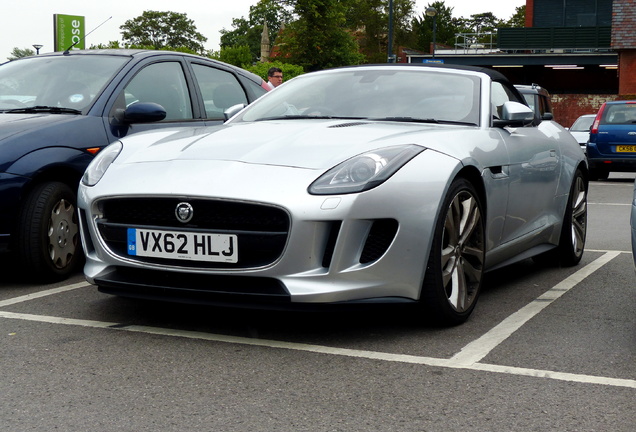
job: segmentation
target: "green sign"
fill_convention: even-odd
[[[84,39],[85,35],[85,18],[81,16],[54,14],[54,41],[55,51],[78,50],[86,48]]]

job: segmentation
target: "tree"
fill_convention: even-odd
[[[230,64],[240,67],[248,66],[252,64],[252,56],[250,50],[248,46],[236,46],[224,48],[220,51],[219,60],[224,62]]]
[[[366,62],[372,63],[387,62],[388,48],[389,0],[345,0],[345,11],[346,27],[353,30],[361,51],[366,57]],[[391,51],[395,52],[395,47],[406,44],[411,33],[411,21],[415,5],[414,0],[393,0],[393,12],[394,46]]]
[[[242,17],[233,19],[232,24],[233,30],[222,29],[220,41],[221,50],[231,47],[244,46],[248,46],[252,57],[252,61],[259,60],[261,53],[261,40],[264,24],[267,23],[269,41],[271,47],[275,44],[278,33],[285,23],[291,21],[292,13],[280,0],[261,0],[255,5],[250,7],[249,18],[246,19]]]
[[[351,32],[345,28],[345,11],[343,2],[336,0],[296,0],[294,11],[298,19],[290,24],[282,31],[277,40],[277,45],[280,54],[278,58],[282,58],[286,62],[302,65],[306,71],[310,71],[339,66],[358,64],[364,61],[364,57],[359,51],[359,47]]]
[[[520,28],[525,27],[526,5],[516,7],[515,12],[507,21],[501,23],[499,27]]]
[[[433,40],[433,21],[435,20],[436,33],[435,35],[436,45],[454,46],[456,41],[456,34],[470,32],[465,19],[453,17],[453,8],[445,6],[444,1],[437,1],[427,5],[422,13],[421,17],[415,18],[412,23],[412,32],[414,36],[414,44],[410,47],[427,52],[429,51]],[[437,13],[434,18],[425,14],[425,10],[430,7],[436,8]]]
[[[14,60],[19,58],[31,56],[35,55],[35,51],[31,49],[27,48],[21,49],[15,46],[11,52],[10,57],[7,57],[8,60]]]
[[[174,49],[181,48],[185,48],[193,52],[203,54],[205,51],[203,44],[208,39],[197,31],[193,21],[187,18],[186,14],[170,12],[145,11],[141,16],[127,21],[120,27],[124,43],[137,46],[149,46],[159,50],[167,48]]]

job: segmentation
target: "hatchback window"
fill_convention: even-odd
[[[119,97],[117,105],[121,104],[123,98],[126,107],[136,102],[152,102],[161,105],[166,111],[166,120],[185,120],[193,118],[191,100],[182,68],[180,62],[161,62],[151,64],[140,71],[126,87],[123,93],[124,97]],[[122,108],[117,106],[114,108]]]
[[[636,104],[622,104],[610,105],[608,104],[604,113],[603,120],[602,124],[632,124],[636,122]]]
[[[230,107],[239,104],[247,104],[248,100],[244,91],[240,84],[234,75],[228,72],[215,68],[197,64],[193,64],[193,69],[201,91],[205,106],[206,114],[206,118],[211,119],[223,119],[223,112]]]

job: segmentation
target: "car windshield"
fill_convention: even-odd
[[[589,132],[591,128],[593,122],[595,118],[595,116],[586,116],[584,117],[579,117],[575,122],[570,129],[571,131],[584,132]]]
[[[120,56],[98,55],[70,55],[68,56],[47,56],[35,57],[13,61],[0,65],[0,112],[27,112],[31,110],[42,111],[48,109],[52,112],[65,112],[80,111],[89,106],[91,102],[101,91],[119,69],[128,61],[130,57]]]
[[[325,73],[310,73],[293,79],[257,101],[236,117],[233,121],[253,121],[312,118],[366,119],[413,122],[452,123],[479,125],[480,78],[476,76],[463,73],[452,73],[446,70],[433,71],[379,67],[375,68],[354,68],[330,71]]]

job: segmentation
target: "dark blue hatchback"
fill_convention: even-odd
[[[586,149],[590,171],[591,180],[607,179],[610,172],[636,172],[636,101],[615,101],[603,103],[593,123]]]
[[[231,106],[250,103],[268,90],[267,84],[259,77],[241,69],[203,57],[174,52],[134,50],[87,50],[47,54],[12,61],[0,65],[0,253],[11,252],[31,275],[45,281],[61,280],[75,271],[82,260],[76,209],[76,191],[83,172],[96,153],[120,137],[152,129],[170,127],[218,124],[224,120],[224,111]]]

